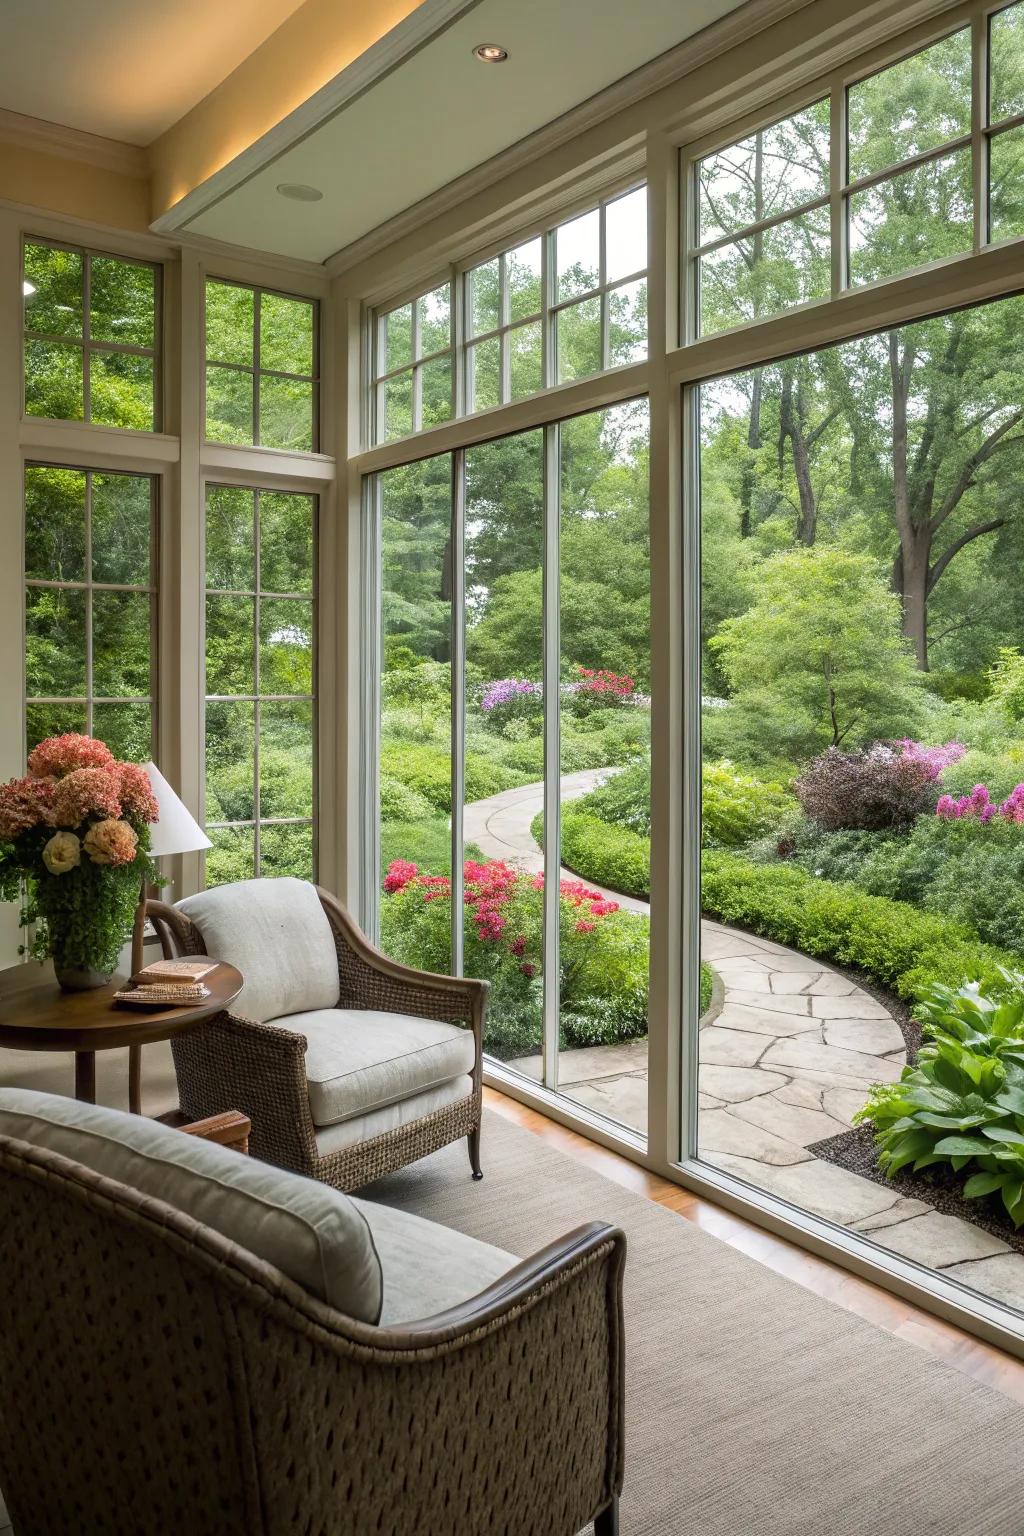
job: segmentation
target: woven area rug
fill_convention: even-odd
[[[585,1220],[606,1219],[627,1232],[626,1309],[627,1445],[621,1528],[630,1536],[1020,1536],[1024,1529],[1024,1407],[760,1265],[667,1210],[617,1186],[492,1112],[484,1118],[484,1182],[471,1182],[465,1146],[460,1142],[364,1192],[525,1256]]]

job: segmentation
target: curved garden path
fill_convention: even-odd
[[[885,1006],[850,978],[809,956],[704,918],[702,922],[702,954],[717,976],[714,999],[699,1033],[699,1150],[706,1160],[806,1210],[868,1234],[886,1247],[1019,1305],[1024,1304],[1024,1258],[987,1232],[814,1156],[809,1146],[849,1129],[871,1083],[897,1079],[906,1058],[903,1034]],[[639,1130],[646,1131],[647,1041],[632,1041],[621,1045],[560,1052],[559,1079],[563,1093]],[[534,872],[543,869],[543,854],[529,829],[543,806],[543,784],[534,782],[465,806],[464,836],[486,855]],[[563,802],[586,794],[615,770],[602,769],[563,775],[560,788]],[[623,908],[648,914],[647,901],[608,892]],[[512,1064],[529,1075],[540,1078],[540,1057],[527,1057]]]

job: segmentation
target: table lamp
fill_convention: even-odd
[[[153,761],[144,763],[158,807],[158,818],[150,830],[150,854],[155,859],[171,855],[208,849],[213,845]],[[146,901],[151,893],[145,884],[140,896],[132,938],[132,973],[142,968]]]

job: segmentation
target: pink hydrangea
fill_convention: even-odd
[[[159,810],[148,773],[141,765],[125,762],[118,764],[118,776],[119,792],[123,813],[149,824],[158,820]]]
[[[106,818],[118,819],[122,813],[118,780],[115,774],[102,768],[76,768],[59,780],[54,789],[52,806],[54,824],[60,827],[76,827],[87,815],[96,814]]]
[[[113,818],[103,820],[90,827],[83,840],[83,847],[94,863],[105,865],[118,865],[129,864],[135,859],[138,840],[134,829],[125,821]]]
[[[114,756],[104,743],[93,737],[74,733],[69,733],[44,740],[38,744],[29,755],[27,764],[31,777],[60,779],[77,770],[88,768],[111,768],[115,762]]]
[[[29,777],[11,780],[0,786],[0,841],[11,841],[22,833],[38,826],[51,824],[50,802],[52,798],[52,787],[49,783]]]

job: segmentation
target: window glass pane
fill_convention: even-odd
[[[25,410],[27,415],[62,420],[82,420],[84,415],[84,381],[82,348],[73,344],[52,343],[27,339],[25,343]]]
[[[25,573],[27,578],[62,581],[83,581],[85,577],[86,476],[84,472],[50,467],[28,467],[25,474],[26,500]]]
[[[446,283],[417,300],[420,326],[418,356],[423,357],[435,352],[442,351],[450,345],[450,285]]]
[[[154,361],[152,357],[139,356],[131,353],[92,351],[90,355],[90,420],[97,424],[148,431],[154,427]]]
[[[92,734],[106,743],[115,756],[131,761],[144,762],[152,759],[154,750],[152,735],[152,705],[145,703],[94,704]]]
[[[597,287],[599,283],[600,253],[600,211],[595,210],[558,227],[555,233],[557,296],[559,301],[573,297]]]
[[[451,586],[451,456],[444,456],[391,470],[378,478],[381,516],[383,658],[380,777],[381,825],[381,946],[392,957],[445,972],[451,969],[450,914],[421,900],[425,892],[402,894],[411,864],[421,876],[451,875],[451,694],[450,661]]]
[[[884,169],[971,131],[971,44],[969,27],[855,85],[848,90],[849,177],[851,181]]]
[[[205,743],[206,773],[205,785],[207,822],[251,820],[255,814],[254,773],[255,755],[254,704],[246,702],[208,702],[206,706],[206,739]]]
[[[516,401],[538,391],[543,387],[541,321],[535,321],[512,329],[507,335],[510,353],[511,399]]]
[[[499,337],[493,337],[470,347],[469,358],[472,382],[472,408],[476,411],[496,406],[501,403],[501,342]]]
[[[600,371],[602,366],[601,322],[601,300],[595,296],[558,312],[556,321],[557,333],[557,377],[559,383],[587,376]]]
[[[260,836],[261,862],[261,875],[269,877],[291,876],[308,881],[314,879],[312,826],[308,825],[262,825]]]
[[[252,366],[254,360],[255,296],[251,288],[208,279],[205,291],[206,355],[208,360]]]
[[[151,687],[151,599],[146,593],[96,590],[93,594],[93,693],[99,697],[126,698],[149,696]]]
[[[994,124],[1005,118],[1024,112],[1024,6],[1017,4],[995,14],[990,20],[990,94],[989,121]]]
[[[206,369],[206,437],[208,441],[252,445],[254,436],[254,376],[248,372],[211,365]]]
[[[311,701],[292,703],[263,703],[260,707],[260,818],[311,817],[313,809],[313,706]]]
[[[412,408],[413,378],[410,370],[387,381],[381,386],[382,396],[383,436],[387,440],[407,435],[412,432]]]
[[[526,764],[538,763],[537,778],[543,778],[543,627],[542,623],[543,501],[543,432],[534,431],[469,449],[466,455],[466,535],[465,544],[466,652],[472,680],[466,699],[466,789],[463,820],[466,845],[465,896],[462,918],[466,974],[491,980],[495,1005],[485,1028],[485,1050],[530,1073],[543,1040],[543,893],[536,879],[544,861],[538,849],[520,856],[490,833],[488,804],[494,792],[484,778],[504,761],[524,766],[516,781],[526,783]]]
[[[86,734],[87,718],[85,705],[65,704],[38,704],[28,703],[26,711],[26,752],[30,752],[38,744],[49,737],[69,733]]]
[[[260,606],[260,692],[262,696],[312,694],[312,604],[306,601],[294,599],[262,599]]]
[[[506,276],[509,292],[510,318],[514,322],[539,313],[541,309],[542,259],[542,240],[538,237],[513,249],[506,255]]]
[[[613,366],[641,360],[647,357],[647,283],[645,278],[612,290],[609,296],[609,340],[610,348],[609,365]]]
[[[291,493],[261,492],[259,506],[260,528],[260,583],[262,591],[282,593],[311,592],[313,587],[313,537],[314,503],[312,497]]]
[[[243,488],[226,486],[208,486],[206,495],[205,534],[206,584],[209,588],[248,591],[255,589],[255,533],[254,492]]]
[[[90,274],[90,332],[93,340],[115,342],[153,348],[155,343],[156,273],[152,266],[104,256],[96,256],[91,259]]]
[[[310,302],[263,291],[260,295],[260,368],[308,376],[314,375],[314,324],[315,306]]]
[[[152,526],[152,483],[148,477],[117,474],[93,474],[91,499],[93,579],[100,582],[127,585],[149,585]]]
[[[295,451],[313,451],[314,384],[305,381],[260,373],[259,379],[259,441],[260,445]]]
[[[452,359],[448,355],[423,365],[418,370],[422,394],[422,426],[427,427],[445,422],[450,419],[453,413],[452,384]]]
[[[208,827],[208,834],[214,846],[205,853],[205,881],[207,888],[253,878],[255,873],[254,860],[254,832],[252,828],[220,828]]]
[[[605,232],[606,254],[605,282],[611,282],[647,269],[647,189],[643,186],[609,203],[605,209],[606,228]]]
[[[770,316],[810,300],[829,296],[831,289],[829,210],[825,207],[800,215],[729,245],[721,246],[700,258],[700,334],[709,335],[749,320]]]
[[[477,335],[499,328],[501,321],[500,260],[495,259],[474,269],[467,275],[470,291],[470,300],[472,324],[472,334]]]
[[[1024,127],[1017,127],[997,136],[991,141],[989,165],[990,183],[990,240],[995,241],[1024,234]]]
[[[26,692],[29,697],[84,698],[86,693],[86,596],[85,591],[47,588],[29,588],[26,593]]]
[[[927,163],[851,195],[849,202],[850,277],[853,283],[893,276],[919,265],[970,250],[973,238],[971,159],[969,148],[948,157]]]
[[[389,312],[382,319],[384,335],[384,358],[382,371],[387,372],[412,362],[412,307],[410,303]]]
[[[28,291],[24,293],[26,329],[49,336],[81,338],[83,332],[83,274],[84,258],[81,252],[65,250],[49,246],[26,243],[24,249],[24,281]]]
[[[827,98],[698,162],[698,208],[699,242],[703,244],[829,193],[829,102]]]
[[[250,598],[214,595],[208,595],[206,602],[206,691],[208,695],[252,695],[255,691],[254,654],[254,603]]]

